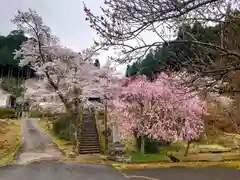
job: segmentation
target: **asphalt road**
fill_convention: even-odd
[[[63,163],[51,161],[41,161],[43,162],[28,164],[30,165],[13,165],[9,167],[5,167],[0,169],[0,180],[56,180],[127,180],[122,174],[118,172],[114,169],[110,167],[101,165],[78,164],[70,163]]]
[[[240,171],[235,169],[219,167],[196,168],[179,167],[173,167],[169,168],[149,169],[138,170],[134,171],[126,171],[124,172],[125,176],[130,178],[132,180],[147,180],[145,179],[154,180],[240,180]]]
[[[26,119],[22,119],[22,130],[23,138],[24,142],[20,152],[16,159],[15,158],[14,164],[26,164],[30,162],[37,161],[44,159],[49,159],[53,160],[54,159],[58,159],[61,155],[61,153],[59,149],[53,144],[51,139],[44,131],[39,128],[37,124],[37,120],[33,119],[28,120]]]
[[[57,162],[56,160],[61,154],[60,152],[52,142],[50,138],[40,129],[39,129],[35,120],[22,120],[22,128],[24,140],[24,145],[18,157],[14,162],[14,164],[0,168],[0,180],[18,180],[16,179],[24,180],[68,180],[66,179],[75,180],[127,180],[125,179],[134,180],[178,180],[176,179],[185,180],[240,180],[240,171],[226,168],[212,167],[195,169],[191,168],[177,167],[157,169],[147,169],[135,171],[127,171],[120,173],[111,167],[103,165],[81,164],[61,162]]]

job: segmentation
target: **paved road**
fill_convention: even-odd
[[[170,168],[149,169],[148,169],[124,172],[125,176],[131,178],[131,180],[148,180],[146,179],[153,180],[179,180],[177,179],[184,180],[240,180],[240,171],[238,170],[227,168],[216,167],[198,168],[175,167]]]
[[[5,167],[0,169],[0,180],[13,180],[17,179],[28,180],[64,180],[68,179],[75,180],[121,180],[127,179],[121,173],[110,167],[102,165],[83,164],[79,164],[59,162],[55,161],[61,156],[60,152],[52,142],[49,136],[44,132],[37,126],[37,121],[33,119],[29,120],[24,119],[22,122],[22,129],[24,140],[24,145],[19,156],[12,165]]]
[[[0,169],[0,180],[127,180],[122,174],[118,172],[114,169],[110,167],[101,165],[92,165],[82,164],[64,163],[49,161],[41,161],[43,162],[28,164],[30,165],[13,165],[10,167]]]
[[[59,159],[57,158],[61,156],[61,153],[53,143],[50,137],[38,127],[37,122],[35,119],[28,120],[23,118],[22,123],[22,131],[24,142],[23,146],[19,155],[15,161],[14,160],[14,164],[26,164],[33,161],[37,161],[43,159]]]
[[[13,180],[17,179],[30,180],[64,180],[68,179],[75,180],[127,180],[125,179],[134,180],[178,180],[176,179],[186,180],[240,180],[240,172],[236,170],[225,168],[208,168],[196,169],[176,167],[148,170],[147,169],[138,171],[125,172],[121,173],[110,167],[102,165],[82,164],[58,162],[53,160],[58,158],[61,154],[52,143],[51,139],[42,131],[38,128],[35,120],[22,120],[22,127],[24,139],[24,145],[20,155],[13,165],[8,166],[0,169],[0,180]],[[30,165],[29,162],[33,162]]]

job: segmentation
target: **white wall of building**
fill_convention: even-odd
[[[10,94],[5,91],[1,89],[0,90],[0,107],[6,107],[8,103],[9,96]]]

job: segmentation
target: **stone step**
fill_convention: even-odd
[[[83,141],[93,141],[98,140],[98,136],[83,136],[85,137],[80,137],[80,140]]]
[[[85,134],[90,135],[98,135],[98,133],[94,130],[89,130],[89,129],[85,131],[80,131],[81,135],[87,135]]]
[[[85,137],[80,137],[81,140],[86,141],[91,141],[98,140],[98,136],[83,136]]]
[[[83,144],[99,144],[99,140],[97,139],[88,140],[84,139],[80,139],[80,142]]]
[[[91,131],[86,131],[88,132],[82,132],[79,134],[83,137],[87,137],[85,136],[90,137],[97,136],[99,135],[95,132]]]
[[[95,121],[91,119],[89,120],[84,120],[83,119],[82,124],[95,124]]]
[[[81,132],[84,133],[88,133],[89,132],[93,133],[97,133],[96,128],[91,127],[93,128],[89,128],[83,127],[85,128],[82,128]]]
[[[95,124],[82,124],[82,128],[92,128],[96,129],[96,128]]]
[[[80,135],[84,137],[89,136],[87,137],[91,136],[90,137],[94,136],[98,136],[98,133],[94,131],[89,130],[84,132],[82,132],[81,130]]]
[[[79,150],[80,152],[87,151],[100,151],[100,148],[99,147],[95,147],[89,148],[91,147],[86,147],[84,148],[80,148]]]
[[[89,147],[93,146],[97,146],[98,148],[99,144],[99,141],[97,140],[95,141],[80,141],[80,145],[83,146],[91,146]]]
[[[83,123],[82,126],[85,127],[96,127],[95,123]]]
[[[83,121],[87,121],[86,120],[90,121],[94,121],[94,118],[91,116],[83,116]]]
[[[89,140],[89,141],[98,139],[98,136],[97,135],[93,136],[88,136],[84,135],[86,136],[80,136],[80,139],[83,140]]]
[[[80,145],[80,151],[83,150],[99,150],[100,149],[99,145],[91,146]]]
[[[96,134],[81,134],[80,137],[80,139],[92,139],[97,138],[98,140],[98,135]]]
[[[80,139],[85,140],[89,140],[94,139],[92,140],[98,139],[98,136],[81,136]]]
[[[84,146],[84,145],[89,146],[87,145],[91,146],[94,145],[92,146],[97,146],[95,145],[99,146],[99,141],[97,140],[93,141],[80,141],[80,144]]]
[[[94,149],[94,148],[98,149],[99,148],[99,144],[98,143],[94,144],[88,144],[80,143],[80,149]]]
[[[79,151],[79,154],[99,154],[100,153],[100,149],[98,150],[86,150],[82,151],[84,150]]]
[[[94,124],[95,126],[95,121],[83,121],[82,125],[83,124],[87,124],[90,125]]]
[[[99,146],[92,147],[86,146],[81,146],[79,150],[82,151],[87,151],[100,150]]]
[[[96,132],[96,127],[94,126],[82,126],[82,128],[81,126],[82,130],[94,129]]]
[[[91,127],[82,127],[81,130],[81,132],[86,133],[91,132],[95,132],[96,134],[97,130],[95,127],[93,127],[89,128]]]

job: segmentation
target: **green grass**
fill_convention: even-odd
[[[0,167],[8,164],[13,161],[15,155],[18,151],[21,146],[22,141],[21,136],[21,130],[20,121],[18,120],[5,120],[7,121],[0,120]]]
[[[6,154],[5,153],[3,157],[0,157],[0,167],[4,166],[12,162],[14,159],[15,154],[18,152],[21,146],[21,144],[22,144],[20,139],[18,140],[17,140],[15,144],[13,144],[11,149]]]
[[[133,161],[137,163],[148,163],[153,162],[168,161],[169,159],[166,154],[167,153],[163,153],[149,154],[143,154],[139,152],[135,152],[131,154],[130,154],[132,158]]]

